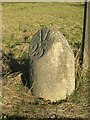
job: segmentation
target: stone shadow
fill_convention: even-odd
[[[29,75],[29,59],[24,57],[24,59],[23,57],[21,61],[18,59],[14,58],[14,54],[12,53],[5,54],[3,51],[2,58],[5,57],[8,62],[7,62],[10,69],[10,74],[14,74],[12,73],[18,72],[22,73],[21,77],[23,85],[29,88],[30,88]],[[3,72],[3,74],[4,74],[4,73]]]

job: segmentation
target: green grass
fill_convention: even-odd
[[[83,18],[83,14],[84,8],[80,3],[75,3],[75,6],[74,3],[3,3],[3,8],[2,6],[3,12],[2,18],[3,22],[2,24],[3,26],[3,43],[6,47],[10,48],[19,44],[23,42],[27,42],[26,43],[31,39],[33,34],[39,29],[43,26],[48,26],[52,25],[57,26],[59,31],[61,31],[68,41],[73,43],[73,44],[81,41],[82,37]],[[27,39],[24,38],[27,37]]]

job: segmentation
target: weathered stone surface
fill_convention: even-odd
[[[44,98],[51,101],[52,102],[65,99],[67,95],[69,95],[74,91],[75,87],[75,75],[74,60],[74,56],[72,51],[67,41],[63,35],[58,31],[52,28],[46,28],[43,28],[34,35],[31,42],[29,51],[30,63],[30,81],[32,89],[33,94],[38,97],[43,98]]]

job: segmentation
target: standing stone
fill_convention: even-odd
[[[58,31],[56,29],[52,28],[45,27],[38,31],[33,37],[31,42],[29,51],[30,63],[30,81],[32,89],[32,93],[36,96],[40,98],[46,98],[44,99],[49,100],[52,102],[56,102],[56,101],[65,99],[67,95],[69,95],[74,91],[75,87],[75,74],[74,59],[74,55],[67,41],[63,35]]]

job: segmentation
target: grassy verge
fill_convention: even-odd
[[[65,101],[54,104],[50,104],[50,102],[39,99],[32,96],[31,93],[27,87],[28,79],[28,49],[30,41],[34,33],[39,29],[44,26],[48,26],[53,25],[57,26],[59,31],[61,31],[68,41],[72,48],[75,54],[78,52],[78,48],[80,47],[82,37],[83,17],[84,6],[80,3],[3,3],[2,9],[3,11],[2,17],[3,23],[2,22],[3,38],[3,113],[10,116],[17,115],[21,117],[37,117],[42,118],[46,116],[47,117],[53,117],[53,115],[57,117],[65,117],[78,118],[78,117],[82,118],[86,118],[88,113],[87,111],[88,105],[88,81],[86,81],[86,76],[80,70],[78,76],[76,74],[76,88],[75,93],[71,96]]]

